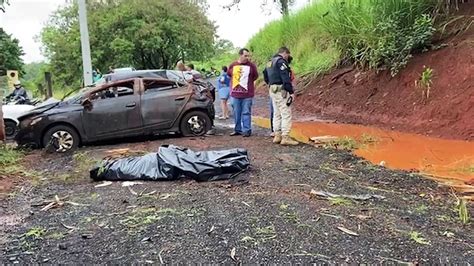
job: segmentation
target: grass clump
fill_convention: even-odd
[[[22,152],[7,145],[1,145],[0,143],[0,174],[12,174],[17,172],[21,170],[19,167],[19,164],[22,159],[24,155]]]
[[[421,234],[421,233],[415,231],[411,231],[409,234],[411,240],[412,240],[419,244],[424,245],[430,245],[430,241],[426,240]]]

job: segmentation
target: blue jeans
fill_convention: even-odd
[[[234,112],[235,126],[234,131],[236,132],[245,134],[250,133],[251,135],[251,111],[253,100],[253,98],[246,98],[240,99],[236,98],[232,98],[232,105]]]

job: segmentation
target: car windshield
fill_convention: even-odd
[[[64,101],[68,102],[69,103],[79,103],[83,96],[87,91],[93,89],[91,88],[84,88],[82,89],[76,93],[73,94],[65,98]]]

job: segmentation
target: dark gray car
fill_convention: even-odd
[[[215,114],[212,97],[209,90],[202,84],[196,83],[183,83],[178,81],[156,77],[151,78],[132,78],[105,83],[93,88],[86,89],[64,101],[34,109],[20,118],[20,129],[15,139],[21,145],[32,145],[36,147],[47,147],[59,152],[72,150],[81,144],[115,138],[158,134],[162,133],[177,132],[187,136],[202,136],[211,128]]]

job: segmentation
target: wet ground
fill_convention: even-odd
[[[354,154],[360,156],[377,165],[381,164],[389,168],[398,170],[415,171],[427,177],[454,188],[467,198],[474,199],[474,142],[469,141],[453,140],[428,137],[422,135],[406,133],[359,125],[343,124],[330,121],[321,121],[316,118],[304,119],[297,117],[293,125],[292,136],[302,142],[309,143],[312,137],[329,136],[348,139],[355,142]],[[254,122],[263,127],[270,128],[270,123],[268,117],[268,104],[265,98],[257,97],[256,103],[258,116],[254,118]]]
[[[384,263],[474,263],[474,230],[471,223],[463,226],[455,209],[456,198],[450,189],[416,175],[375,166],[347,152],[304,145],[297,147],[282,147],[271,143],[267,130],[255,128],[252,138],[230,137],[231,125],[227,122],[217,122],[218,135],[204,138],[163,138],[82,148],[73,155],[45,154],[38,150],[27,156],[28,167],[39,176],[32,182],[24,183],[0,204],[0,264],[22,263],[168,263],[191,262],[238,263]],[[128,188],[118,181],[102,188],[88,178],[88,170],[96,161],[112,154],[129,154],[156,151],[161,144],[174,144],[200,150],[242,147],[249,150],[252,168],[232,181],[201,183],[188,180],[173,182],[146,182]],[[326,198],[316,195],[321,191],[352,196],[375,195],[375,199],[357,200],[341,197]],[[53,208],[44,210],[52,202]]]

